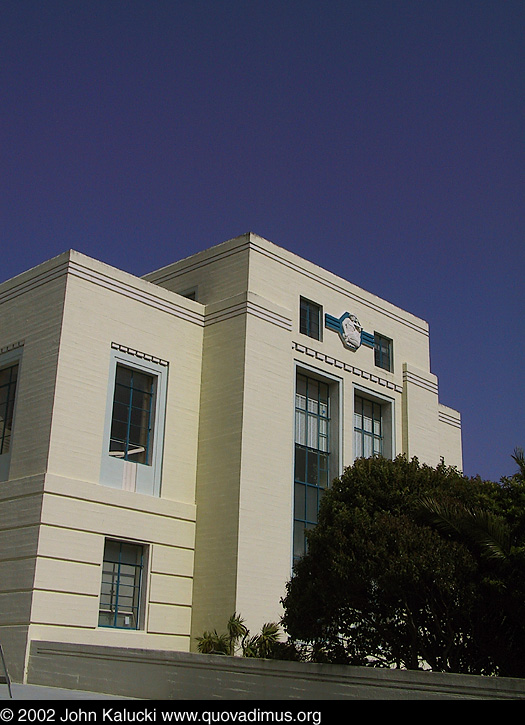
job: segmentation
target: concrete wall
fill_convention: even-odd
[[[525,699],[525,680],[510,678],[489,678],[465,675],[298,663],[169,652],[86,646],[80,647],[61,643],[33,641],[31,645],[28,674],[28,683],[106,693],[151,700],[292,700],[299,701],[363,699],[392,700],[442,699],[447,700],[493,699]]]

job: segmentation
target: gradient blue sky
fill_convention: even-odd
[[[71,248],[138,275],[251,230],[423,318],[430,323],[432,371],[439,377],[441,401],[463,413],[464,473],[496,480],[515,471],[511,455],[516,446],[525,446],[524,381],[524,55],[525,3],[521,0],[280,0],[2,0],[0,7],[0,210],[1,281]]]

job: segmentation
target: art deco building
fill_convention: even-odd
[[[460,415],[439,403],[437,377],[430,371],[428,323],[258,236],[249,233],[139,278],[71,250],[0,285],[0,638],[14,678],[22,678],[31,642],[42,641],[188,651],[195,649],[195,637],[207,629],[222,628],[233,611],[242,614],[251,630],[281,615],[280,602],[295,557],[304,552],[304,530],[315,525],[321,492],[358,456],[407,454],[427,463],[462,466]]]

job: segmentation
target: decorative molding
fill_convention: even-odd
[[[198,312],[186,308],[175,300],[166,299],[163,295],[181,298],[176,294],[145,280],[115,269],[117,273],[128,276],[130,281],[122,280],[98,270],[93,269],[77,260],[61,256],[57,258],[55,265],[40,271],[36,268],[33,275],[8,287],[0,293],[0,303],[10,301],[43,285],[69,275],[86,281],[171,315],[204,327],[204,312]],[[134,279],[138,283],[133,285]]]
[[[320,361],[361,378],[382,386],[398,393],[403,393],[403,386],[397,384],[389,380],[380,377],[374,374],[347,363],[315,350],[300,343],[292,342],[292,348],[298,352],[306,355]]]
[[[223,245],[218,245],[215,252],[213,247],[209,250],[205,250],[194,255],[180,262],[175,262],[165,268],[145,274],[142,278],[154,284],[161,284],[187,273],[206,266],[220,260],[225,259],[247,250],[255,246],[247,238],[246,241],[232,248],[225,249],[218,249]],[[213,252],[208,256],[195,260],[194,257],[199,257],[209,251]],[[171,268],[176,265],[176,269]],[[249,237],[249,235],[244,236]]]
[[[403,370],[403,381],[411,384],[426,390],[438,396],[438,385],[436,381],[425,378],[412,371],[408,370]]]
[[[455,416],[449,414],[442,410],[438,410],[438,416],[439,422],[449,425],[453,427],[461,430],[461,419],[458,414]]]
[[[324,278],[321,274],[313,272],[266,249],[262,246],[250,240],[249,246],[263,255],[337,292],[342,294],[347,298],[357,302],[426,336],[429,337],[429,332],[427,328],[410,321],[395,313],[386,309],[363,296],[350,291],[342,285]],[[319,267],[319,270],[331,275],[332,273]],[[347,281],[334,275],[338,279],[342,282]],[[304,260],[309,265],[316,266],[306,260]],[[347,284],[354,286],[349,280]]]
[[[249,299],[235,302],[220,310],[206,314],[205,319],[205,326],[209,325],[239,316],[250,314],[290,332],[292,331],[292,321],[288,318],[269,309],[268,308]]]
[[[179,296],[140,278],[135,278],[131,275],[131,279],[136,279],[141,285],[147,285],[153,288],[146,290],[127,282],[122,281],[98,271],[89,268],[75,261],[71,261],[67,271],[72,275],[103,287],[163,312],[199,325],[204,326],[203,313],[195,312],[186,308],[174,301],[164,299],[161,295],[155,294],[154,290],[163,291],[168,294]]]
[[[356,287],[352,283],[341,278],[326,270],[298,257],[302,261],[309,267],[316,267],[320,272],[315,272],[296,262],[288,259],[257,242],[252,234],[247,234],[240,237],[237,245],[223,249],[221,245],[206,251],[207,256],[196,260],[192,257],[179,263],[175,262],[176,270],[170,266],[144,276],[145,279],[155,284],[160,284],[197,269],[240,253],[253,250],[270,259],[332,290],[393,320],[404,325],[417,332],[429,337],[429,332],[427,327],[414,321],[409,320],[392,310],[388,310],[371,299],[367,299],[363,289],[363,296],[345,288],[344,283]],[[328,279],[322,275],[323,272],[341,281],[341,284]],[[277,245],[270,244],[278,249]],[[289,254],[296,257],[291,251]]]
[[[24,340],[22,340],[0,348],[0,354],[11,352],[24,346]]]
[[[111,348],[118,351],[144,360],[150,362],[166,367],[169,366],[169,362],[154,356],[117,343],[111,342]]]
[[[362,344],[369,347],[374,348],[375,344],[374,335],[364,331],[356,315],[350,313],[347,311],[338,318],[328,313],[325,314],[325,327],[337,333],[345,347],[353,351],[357,350]]]
[[[4,291],[0,291],[0,304],[16,298],[43,285],[67,275],[69,260],[59,262],[57,261],[56,265],[39,272],[37,267],[34,271],[34,274],[27,279],[18,282],[16,277],[11,280],[8,280],[1,285],[7,287]],[[11,286],[8,286],[11,282],[17,282]],[[26,273],[20,276],[26,276]]]

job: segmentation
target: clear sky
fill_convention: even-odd
[[[515,471],[511,455],[516,446],[525,446],[524,326],[524,78],[525,1],[513,0],[2,0],[0,7],[0,281],[72,248],[138,276],[250,230],[332,271],[430,322],[432,371],[439,377],[441,401],[463,414],[464,473],[496,480]]]

